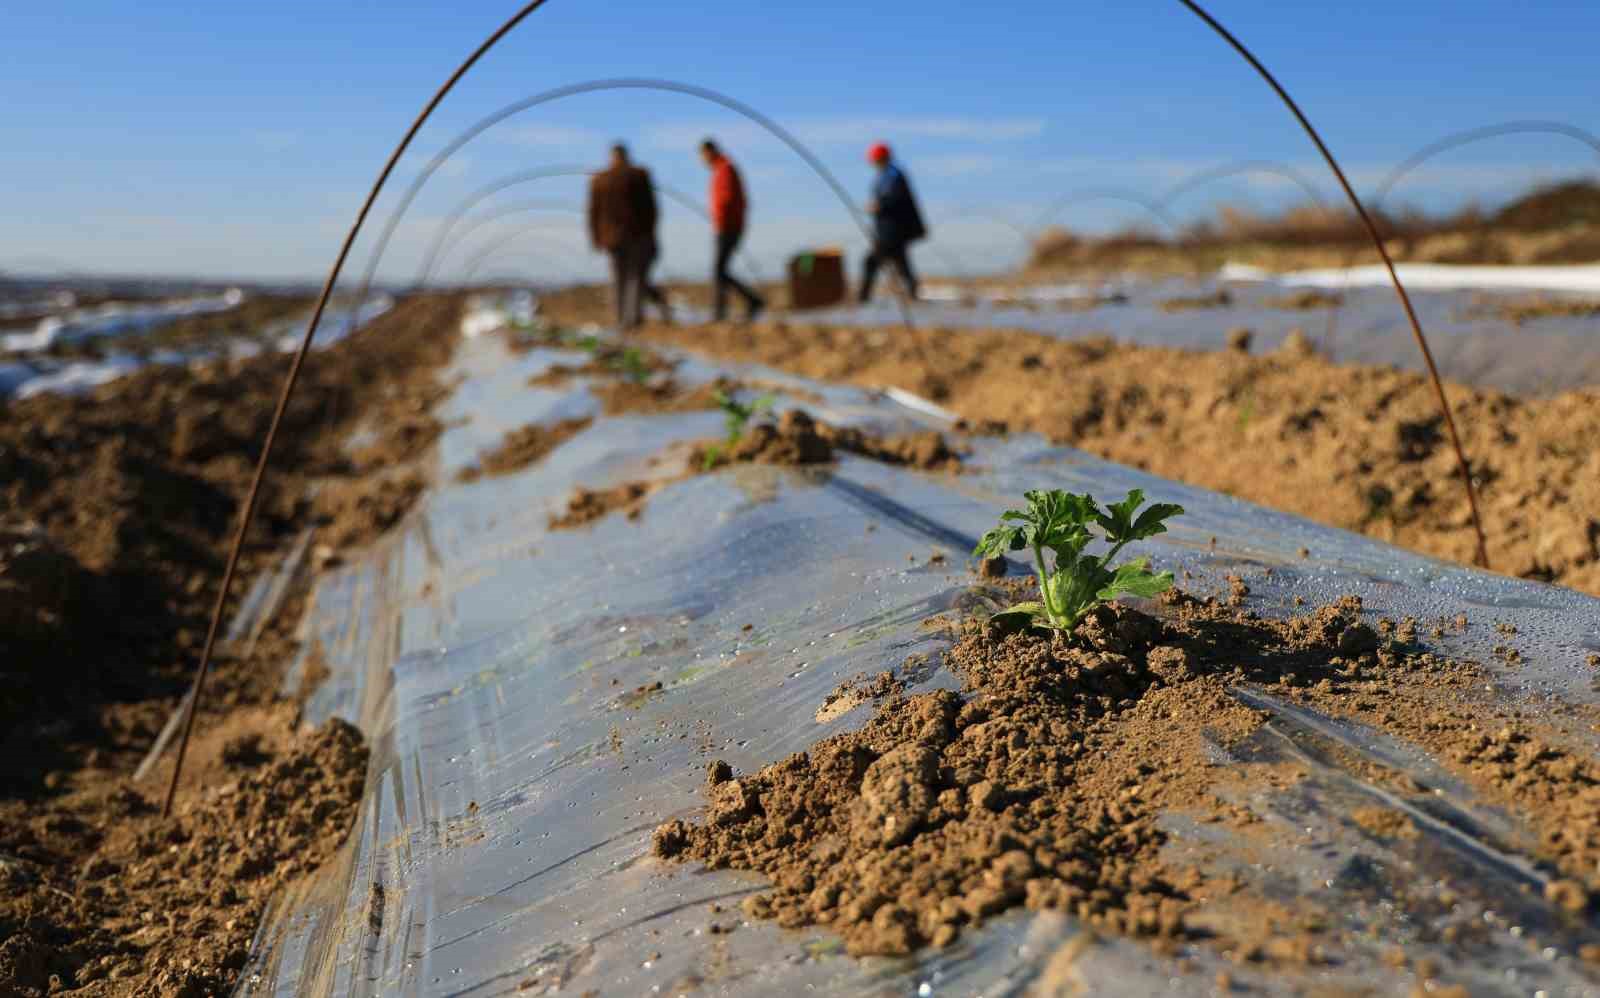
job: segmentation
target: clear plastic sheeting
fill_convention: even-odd
[[[10,352],[45,350],[54,346],[95,338],[120,335],[145,329],[186,316],[225,311],[241,303],[245,296],[240,289],[231,289],[220,295],[149,304],[111,303],[73,310],[39,320],[33,331],[26,333],[10,333],[0,336],[0,349]]]
[[[280,352],[292,352],[299,347],[305,316],[276,322],[261,331],[257,339],[225,339],[206,349],[179,350],[159,349],[140,354],[111,353],[94,360],[61,361],[47,356],[30,356],[24,361],[0,365],[0,398],[11,396],[21,399],[44,393],[75,395],[84,393],[149,366],[167,366],[210,361],[222,358],[247,358],[263,353],[263,341]],[[314,347],[322,348],[332,345],[393,308],[394,299],[384,294],[369,301],[353,315],[344,314],[321,325]],[[178,314],[166,314],[162,321],[173,319]],[[158,324],[153,321],[139,328]],[[218,309],[202,309],[210,313]]]
[[[1600,647],[1600,602],[1566,590],[1473,572],[1021,437],[984,441],[963,475],[924,475],[849,457],[826,469],[739,467],[667,483],[634,521],[615,513],[586,529],[551,532],[546,523],[574,488],[673,476],[680,464],[654,460],[676,444],[720,433],[720,413],[600,418],[531,470],[458,485],[455,474],[518,425],[596,413],[581,381],[559,389],[528,387],[528,377],[573,354],[542,350],[510,355],[498,337],[477,337],[457,353],[462,385],[447,408],[435,488],[403,528],[320,583],[305,620],[308,643],[333,675],[307,709],[311,722],[335,712],[361,724],[374,748],[363,809],[341,858],[272,912],[244,992],[277,995],[729,994],[1001,995],[1026,993],[1082,926],[1066,916],[1015,911],[965,934],[950,948],[903,959],[846,957],[824,927],[793,931],[740,919],[739,901],[764,886],[754,875],[663,864],[650,857],[650,834],[660,821],[697,812],[709,758],[749,772],[867,718],[865,708],[821,724],[815,710],[842,679],[899,667],[914,653],[938,664],[943,643],[923,621],[966,604],[976,583],[963,567],[977,536],[1026,488],[1057,486],[1109,496],[1135,486],[1190,511],[1150,551],[1158,567],[1191,570],[1191,591],[1225,591],[1224,574],[1245,575],[1262,614],[1284,613],[1293,594],[1315,605],[1353,592],[1372,615],[1515,620],[1525,664],[1499,673],[1498,695],[1534,706],[1596,701],[1584,656]],[[1247,878],[1320,904],[1355,941],[1339,964],[1286,973],[1230,964],[1204,943],[1183,947],[1187,971],[1135,941],[1103,940],[1080,952],[1069,973],[1090,994],[1212,993],[1217,972],[1271,993],[1341,987],[1391,994],[1401,987],[1367,931],[1404,922],[1411,956],[1435,955],[1474,995],[1600,994],[1571,955],[1584,930],[1562,925],[1537,892],[1538,868],[1494,844],[1512,819],[1483,806],[1412,746],[1242,690],[1275,719],[1236,754],[1300,760],[1308,778],[1291,791],[1256,790],[1249,803],[1276,831],[1251,847]],[[1415,842],[1383,844],[1337,818],[1381,793],[1347,759],[1383,759],[1442,788]],[[782,383],[818,418],[890,431],[938,424],[889,398],[746,368],[720,372]],[[1486,926],[1467,966],[1437,943],[1436,922],[1465,912]],[[1215,846],[1228,832],[1171,819],[1172,850]],[[1488,626],[1433,642],[1442,652],[1488,660]],[[938,667],[924,671],[913,691],[958,684]],[[688,381],[719,373],[689,362],[677,374]],[[711,934],[712,904],[737,931]],[[1537,930],[1553,949],[1531,952],[1523,935]]]

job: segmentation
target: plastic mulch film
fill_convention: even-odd
[[[664,864],[650,857],[650,833],[662,820],[697,813],[708,757],[749,772],[867,719],[863,709],[820,723],[815,709],[842,679],[898,667],[916,653],[937,665],[944,641],[918,625],[961,604],[975,582],[964,566],[977,536],[1026,488],[1057,486],[1109,496],[1134,486],[1189,510],[1149,551],[1158,567],[1189,569],[1191,592],[1226,592],[1225,574],[1246,577],[1262,615],[1286,614],[1291,592],[1315,604],[1356,593],[1373,616],[1515,621],[1523,665],[1498,671],[1497,696],[1537,704],[1592,704],[1597,698],[1584,658],[1600,646],[1600,602],[1570,591],[1474,572],[1018,436],[986,442],[961,476],[920,474],[850,457],[818,471],[747,465],[673,482],[654,494],[637,520],[614,514],[584,529],[550,532],[546,521],[573,490],[666,474],[649,460],[673,442],[719,435],[718,412],[601,418],[526,472],[457,485],[454,474],[514,427],[596,413],[581,380],[561,389],[528,388],[528,377],[571,355],[542,349],[511,355],[497,336],[464,341],[434,488],[405,528],[322,582],[306,618],[306,635],[334,674],[308,708],[311,721],[335,712],[360,723],[374,745],[364,805],[341,859],[270,913],[244,992],[289,995],[1022,994],[1037,985],[1051,956],[1083,930],[1071,917],[1016,910],[912,958],[848,958],[825,928],[791,930],[749,919],[728,935],[708,932],[708,904],[739,916],[739,900],[766,886],[756,875]],[[1274,717],[1250,751],[1295,761],[1307,776],[1293,789],[1251,800],[1279,832],[1250,850],[1253,874],[1286,897],[1315,897],[1351,936],[1403,918],[1409,954],[1435,953],[1474,994],[1579,994],[1596,989],[1570,952],[1576,944],[1537,890],[1545,873],[1495,846],[1512,819],[1483,805],[1416,748],[1243,687],[1237,694]],[[1188,973],[1175,979],[1174,960],[1132,940],[1105,939],[1079,953],[1073,971],[1092,994],[1212,993],[1219,970],[1277,994],[1270,970],[1235,966],[1202,943],[1183,947]],[[1415,817],[1420,837],[1402,846],[1359,834],[1338,817],[1388,791],[1365,782],[1348,758],[1379,760],[1439,787],[1439,810]],[[890,398],[758,372],[791,387],[815,417],[889,430],[933,425]],[[1301,973],[1292,991],[1321,983],[1388,994],[1406,987],[1381,959],[1361,957]],[[1486,924],[1467,966],[1431,929],[1450,910]],[[1485,626],[1426,642],[1445,654],[1489,661]],[[1171,819],[1174,846],[1228,833]],[[911,690],[959,686],[935,666]],[[1528,942],[1563,933],[1559,954]],[[716,373],[687,361],[680,379]]]

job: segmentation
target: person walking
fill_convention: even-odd
[[[650,286],[648,274],[657,254],[656,232],[658,207],[649,172],[632,164],[625,145],[618,143],[612,146],[610,167],[593,175],[590,183],[588,217],[592,246],[611,255],[616,321],[620,330],[631,330],[642,321],[643,302],[647,297],[658,302],[665,312],[666,304],[659,292]]]
[[[702,160],[711,172],[709,202],[714,237],[713,316],[717,322],[726,319],[726,299],[729,288],[745,299],[747,308],[746,321],[755,319],[766,306],[761,296],[733,277],[729,271],[729,264],[743,237],[747,214],[747,204],[740,175],[734,165],[722,152],[714,141],[708,138],[701,143]]]
[[[866,210],[873,220],[873,245],[864,262],[859,298],[862,304],[870,300],[878,272],[886,262],[895,268],[910,299],[916,300],[918,284],[909,257],[909,244],[927,236],[927,230],[909,181],[904,172],[893,160],[888,145],[878,142],[868,149],[868,159],[877,171]]]

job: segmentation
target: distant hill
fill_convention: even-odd
[[[1559,228],[1581,223],[1600,223],[1600,184],[1586,180],[1573,180],[1539,188],[1510,202],[1494,215],[1492,224],[1524,231],[1535,231]]]

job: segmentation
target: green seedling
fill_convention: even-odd
[[[775,400],[771,395],[760,397],[748,405],[738,401],[718,387],[713,394],[714,401],[725,416],[725,442],[707,447],[702,465],[705,470],[710,471],[720,458],[724,447],[736,445],[742,437],[751,419],[760,414],[771,410]]]
[[[642,352],[637,347],[628,347],[619,354],[614,356],[610,359],[609,364],[613,369],[618,371],[628,380],[635,383],[642,383],[650,377],[651,369]]]
[[[1181,506],[1156,502],[1134,517],[1144,499],[1143,490],[1133,489],[1123,501],[1102,510],[1092,496],[1072,494],[1061,490],[1031,490],[1025,493],[1028,509],[1003,512],[1000,524],[983,536],[973,554],[979,557],[994,557],[1028,548],[1033,553],[1042,601],[1021,603],[995,615],[995,619],[1060,630],[1072,630],[1092,607],[1124,595],[1151,597],[1168,590],[1174,582],[1171,572],[1151,573],[1147,558],[1138,558],[1112,568],[1111,562],[1127,544],[1167,532],[1163,521],[1185,512]],[[1089,528],[1097,524],[1111,548],[1102,556],[1083,553],[1095,536]],[[1046,550],[1054,554],[1053,566],[1046,560]]]

